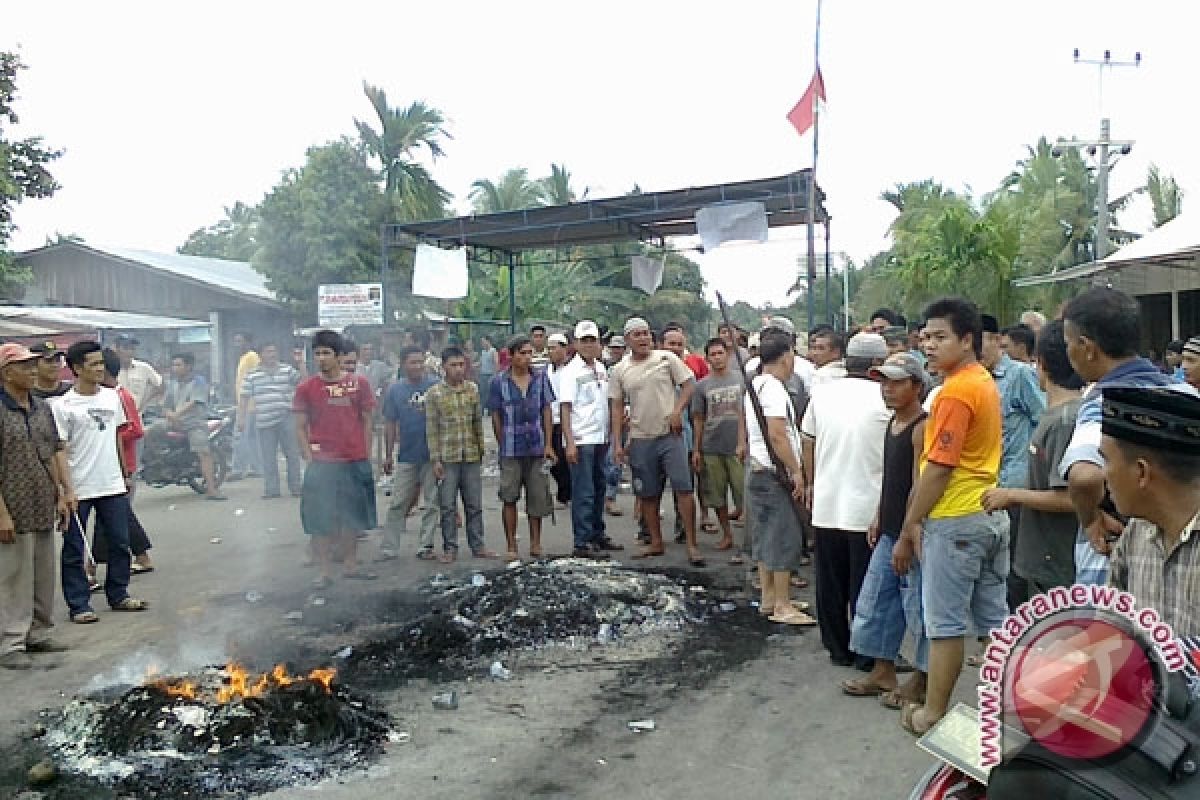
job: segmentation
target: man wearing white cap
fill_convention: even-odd
[[[607,550],[622,550],[623,546],[613,543],[606,534],[604,517],[609,428],[609,392],[608,373],[600,359],[599,329],[592,320],[579,321],[574,331],[577,354],[560,372],[557,393],[561,407],[562,432],[565,458],[570,470],[572,494],[570,499],[574,550],[575,556],[590,557]]]
[[[683,437],[683,415],[690,404],[695,382],[691,371],[674,353],[654,349],[654,340],[647,321],[635,316],[625,323],[624,336],[630,347],[629,356],[613,368],[609,384],[611,430],[615,459],[618,463],[629,461],[641,514],[650,534],[650,546],[633,558],[659,557],[664,554],[659,511],[662,493],[668,478],[682,513],[690,563],[694,566],[705,565],[696,544],[692,474]],[[627,451],[623,444],[624,406],[629,405],[630,443]]]
[[[863,332],[852,337],[846,347],[846,378],[815,386],[801,425],[810,506],[816,542],[817,614],[822,641],[835,665],[853,665],[856,655],[850,650],[850,622],[872,553],[866,538],[877,508],[883,475],[883,446],[890,417],[877,384],[869,377],[869,369],[881,365],[888,356],[887,343],[880,334]]]
[[[61,477],[62,446],[48,403],[32,395],[39,356],[18,343],[0,345],[0,376],[4,384],[0,396],[0,669],[29,669],[34,665],[28,654],[66,649],[51,639],[57,557],[54,532],[56,510],[60,518],[69,515],[64,487],[70,484]]]
[[[801,382],[806,393],[810,389],[813,376],[816,370],[814,364],[806,358],[798,357],[794,359],[793,373]],[[793,345],[796,340],[796,328],[789,318],[781,316],[775,316],[770,318],[764,326],[760,334],[772,330],[781,331],[793,338]],[[760,362],[759,356],[755,356],[745,365],[746,373],[752,377],[757,374]]]

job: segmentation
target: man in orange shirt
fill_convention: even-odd
[[[893,567],[900,576],[908,573],[914,553],[920,556],[923,615],[930,646],[926,703],[909,705],[901,715],[901,725],[912,734],[923,734],[946,713],[964,658],[964,638],[970,627],[980,636],[1001,625],[1007,616],[1006,581],[1009,570],[1009,519],[1006,512],[986,513],[982,505],[983,494],[997,485],[1002,449],[1002,423],[1000,395],[990,374],[979,362],[982,343],[982,318],[976,305],[958,297],[935,301],[925,311],[929,364],[945,377],[943,386],[933,403],[926,428],[920,478],[913,489],[900,538],[893,552]]]

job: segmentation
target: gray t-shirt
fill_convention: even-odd
[[[1078,522],[1074,513],[1045,512],[1021,507],[1014,565],[1017,574],[1043,587],[1068,586],[1075,580],[1074,552]],[[1067,481],[1061,477],[1058,467],[1072,438],[1080,404],[1078,399],[1042,412],[1039,423],[1030,440],[1028,464],[1028,487],[1033,490],[1067,489]]]
[[[733,371],[723,376],[711,374],[696,385],[691,401],[691,414],[704,414],[704,425],[701,449],[704,454],[719,455],[735,455],[738,442],[738,422],[741,411],[744,386],[742,378]]]

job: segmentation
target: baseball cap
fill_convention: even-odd
[[[637,317],[632,317],[625,324],[623,330],[624,335],[627,335],[634,331],[643,329],[647,330],[651,329],[649,325],[643,318]]]
[[[567,338],[564,334],[556,333],[549,336],[547,341],[550,343],[555,343],[565,347],[569,344]]]
[[[917,358],[909,353],[898,353],[888,357],[882,365],[870,368],[867,373],[873,378],[886,378],[890,380],[899,380],[910,378],[924,383],[925,377],[925,371]]]
[[[609,343],[609,347],[626,347],[626,344],[622,335],[615,335],[611,337]]]
[[[36,356],[42,358],[50,358],[48,357],[63,355],[64,351],[56,346],[56,343],[52,341],[43,341],[33,345],[28,349]]]
[[[851,337],[847,345],[845,353],[846,357],[865,358],[877,358],[882,359],[887,358],[888,352],[885,339],[879,334],[871,332],[861,332]]]
[[[582,320],[576,326],[574,330],[574,336],[576,340],[591,336],[599,339],[600,333],[596,323],[590,320]]]
[[[33,360],[38,358],[39,356],[23,345],[16,343],[6,343],[0,346],[0,369],[11,364]]]

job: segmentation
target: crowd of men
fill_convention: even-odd
[[[378,563],[401,558],[410,518],[419,526],[415,558],[449,564],[458,558],[461,526],[474,559],[500,557],[487,546],[482,504],[486,424],[496,442],[505,559],[545,557],[541,520],[569,505],[574,557],[601,558],[625,549],[607,530],[624,467],[629,470],[641,545],[631,558],[656,559],[667,553],[660,505],[670,486],[677,542],[695,568],[719,552],[751,568],[761,614],[777,624],[817,627],[832,663],[862,672],[839,685],[848,697],[877,697],[914,734],[922,734],[946,713],[969,648],[1035,594],[1075,583],[1112,583],[1157,609],[1179,635],[1200,635],[1200,490],[1200,402],[1192,376],[1200,373],[1200,337],[1181,344],[1165,371],[1138,355],[1139,311],[1135,300],[1110,288],[1080,292],[1051,322],[1031,311],[1009,329],[962,297],[933,301],[912,325],[885,308],[852,337],[822,325],[800,338],[791,320],[774,316],[749,338],[728,326],[693,350],[682,326],[629,318],[614,336],[586,318],[561,335],[537,326],[498,349],[486,339],[477,354],[454,344],[433,355],[424,341],[404,346],[392,367],[334,331],[319,331],[311,340],[312,373],[303,360],[282,363],[277,345],[240,343],[238,423],[241,468],[262,474],[265,499],[281,496],[280,452],[317,571],[315,586],[377,577],[359,559],[358,540],[378,525],[372,452],[380,422],[381,469],[392,483]],[[32,654],[62,649],[50,635],[56,565],[72,622],[96,622],[90,594],[100,590],[113,611],[141,611],[147,603],[129,594],[130,574],[151,569],[150,543],[130,504],[142,410],[161,395],[167,412],[157,431],[179,431],[204,464],[207,391],[184,353],[175,358],[169,383],[134,358],[129,340],[112,352],[82,341],[64,352],[75,382],[65,387],[47,364],[61,358],[56,348],[0,345],[0,666],[28,669]],[[801,567],[814,564],[815,608],[793,599]],[[222,500],[209,458],[205,474],[211,500]],[[84,534],[92,510],[98,519],[94,547]],[[519,506],[523,503],[527,546],[521,553]],[[103,585],[95,581],[97,560],[106,564]],[[61,559],[52,536],[63,530]]]

